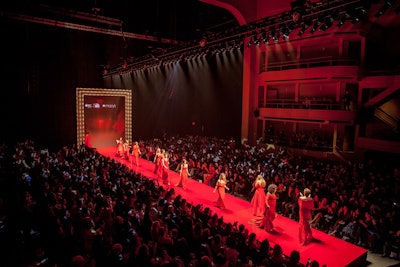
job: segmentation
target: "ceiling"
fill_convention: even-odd
[[[203,2],[199,0],[148,0],[144,1],[126,0],[17,0],[13,1],[1,1],[0,6],[1,16],[33,23],[49,25],[118,36],[125,41],[129,40],[129,49],[135,48],[135,52],[129,51],[127,55],[131,53],[136,58],[149,55],[158,50],[171,47],[179,47],[179,43],[197,42],[205,35],[210,36],[240,26],[232,14],[226,10]],[[370,19],[373,23],[387,27],[399,28],[400,22],[400,15],[396,12],[400,4],[400,0],[379,1],[371,0],[366,0],[365,3],[372,3]],[[373,16],[387,3],[392,3],[384,16]],[[322,3],[326,1],[309,1]]]
[[[73,29],[111,35],[120,37],[129,51],[123,53],[128,58],[139,58],[154,53],[156,49],[173,48],[180,44],[184,44],[194,40],[200,40],[202,36],[223,31],[237,27],[238,23],[231,13],[224,9],[196,0],[148,0],[144,1],[126,0],[17,0],[13,1],[0,1],[0,17],[6,17],[12,23],[19,21]]]
[[[148,0],[144,1],[122,0],[18,0],[14,1],[6,1],[0,4],[3,14],[16,14],[38,18],[42,18],[62,22],[75,23],[79,25],[93,26],[129,33],[138,34],[138,39],[142,35],[152,36],[185,42],[200,37],[203,33],[211,31],[213,32],[222,31],[237,26],[238,24],[231,14],[227,11],[221,8],[206,4],[198,0]]]

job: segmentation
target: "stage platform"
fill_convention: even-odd
[[[233,222],[238,221],[239,224],[244,224],[250,232],[254,232],[260,241],[267,238],[272,246],[277,243],[281,245],[285,254],[289,255],[292,250],[299,250],[301,257],[300,263],[305,264],[308,259],[317,260],[321,266],[325,265],[328,267],[362,267],[366,265],[367,250],[345,241],[329,235],[323,232],[313,229],[313,235],[316,241],[306,246],[302,246],[298,240],[298,222],[282,216],[278,216],[274,222],[276,233],[269,233],[249,223],[252,218],[250,202],[229,194],[228,193],[225,201],[226,205],[226,209],[222,210],[215,206],[213,201],[217,199],[217,194],[213,192],[213,188],[190,178],[185,189],[179,187],[175,187],[176,192],[186,198],[189,203],[195,204],[202,204],[209,207],[213,212],[223,217],[226,222]],[[130,161],[115,157],[115,147],[110,148],[97,148],[98,152],[103,155],[114,159],[124,164],[135,171],[151,179],[158,179],[153,172],[154,168],[154,163],[141,159],[140,158],[139,167],[132,165]],[[177,172],[170,171],[169,175],[172,185],[176,184],[180,178]]]

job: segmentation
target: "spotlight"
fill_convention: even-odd
[[[312,34],[316,31],[319,26],[321,22],[320,23],[320,19],[319,19],[315,21],[314,22],[312,28],[310,29],[310,33]]]
[[[282,39],[286,41],[287,40],[289,39],[289,33],[287,32],[285,32],[282,37]]]
[[[333,20],[333,18],[331,17],[327,17],[328,18],[325,18],[324,23],[321,27],[321,30],[325,31],[330,27],[331,27]]]
[[[337,27],[342,27],[340,26],[344,25],[345,21],[345,18],[339,18],[337,25]]]
[[[265,31],[264,30],[261,34],[261,38],[262,42],[267,43],[268,43],[268,39],[267,35]]]
[[[308,20],[308,22],[305,22],[302,27],[298,33],[298,36],[301,37],[305,32],[310,25],[311,24]]]
[[[379,17],[383,15],[393,4],[394,0],[387,0],[389,1],[385,1],[384,5],[382,7],[375,15],[375,17]]]
[[[315,23],[310,30],[311,35],[312,34],[316,31],[317,27],[316,23]]]
[[[250,40],[247,46],[249,47],[253,45],[255,43],[254,38],[254,36],[251,36]]]
[[[352,23],[355,24],[360,21],[360,18],[357,16],[353,16],[353,18]]]

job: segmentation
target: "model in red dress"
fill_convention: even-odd
[[[265,200],[266,196],[265,192],[266,182],[262,175],[258,175],[255,180],[253,185],[255,190],[253,197],[251,201],[252,210],[252,214],[257,217],[263,217],[265,212],[265,205],[266,201]]]
[[[154,156],[154,164],[155,162],[154,174],[157,174],[158,172],[158,167],[160,166],[161,154],[161,149],[159,148],[157,148]]]
[[[276,217],[276,203],[277,197],[276,195],[277,187],[274,183],[268,186],[265,202],[266,204],[266,209],[263,226],[264,229],[270,232],[274,230],[273,228],[274,228],[273,222]]]
[[[307,188],[305,189],[304,190],[304,195],[300,193],[301,195],[298,200],[299,206],[299,240],[301,244],[306,245],[310,243],[313,238],[311,229],[310,222],[312,215],[312,211],[314,207],[314,202],[312,197],[311,199],[311,190]]]
[[[185,189],[187,182],[187,180],[189,176],[189,169],[188,171],[189,166],[186,159],[183,159],[180,169],[180,180],[178,184],[175,185],[181,187],[184,189]]]
[[[161,151],[159,155],[159,159],[156,161],[158,162],[157,165],[158,165],[157,170],[157,175],[159,179],[162,179],[163,171],[163,167],[162,162],[165,154],[165,150],[163,149],[161,149]]]
[[[123,144],[124,144],[122,137],[121,138],[116,140],[117,145],[117,149],[116,154],[117,156],[123,158],[124,156],[124,150],[125,152],[124,148]]]
[[[132,148],[132,164],[133,162],[137,165],[135,166],[139,166],[140,147],[139,146],[138,142],[134,142]]]
[[[213,191],[214,192],[218,191],[218,197],[216,201],[216,206],[220,208],[221,209],[225,209],[224,198],[225,200],[225,190],[229,190],[229,188],[227,186],[226,174],[225,173],[221,173],[219,176],[219,178]]]
[[[161,161],[162,163],[162,178],[163,184],[167,185],[169,186],[170,184],[168,171],[169,169],[169,164],[168,153],[165,153]]]

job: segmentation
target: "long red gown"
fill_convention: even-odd
[[[178,186],[184,188],[186,187],[187,181],[189,175],[188,170],[188,164],[186,163],[182,163],[180,175],[180,180],[178,184],[175,186]]]
[[[161,152],[157,151],[154,157],[154,161],[155,165],[154,172],[156,174],[158,174],[159,167],[161,166],[161,161],[162,155],[161,157]]]
[[[312,239],[312,233],[310,224],[311,216],[312,209],[314,208],[314,203],[312,198],[308,197],[300,197],[298,201],[299,205],[299,239],[300,243],[306,245],[310,243]]]
[[[255,190],[253,197],[251,201],[252,211],[253,215],[257,217],[261,217],[264,216],[265,210],[266,196],[265,191],[265,187],[258,183],[256,183],[255,186],[256,189]]]
[[[276,217],[276,202],[277,196],[268,192],[266,198],[266,203],[269,208],[267,206],[264,219],[263,228],[268,231],[272,231],[273,229],[273,222]]]
[[[139,145],[135,144],[134,143],[132,150],[132,154],[133,158],[132,160],[138,167],[139,165],[139,159],[140,149]]]
[[[168,157],[163,157],[161,161],[162,161],[162,169],[161,167],[162,173],[162,178],[163,184],[167,185],[171,185],[170,184],[168,172],[169,168],[169,162]]]
[[[163,160],[164,157],[162,153],[160,153],[159,158],[157,161],[158,162],[157,165],[158,165],[157,170],[157,175],[159,179],[162,179],[163,172],[163,168],[162,164]]]
[[[122,139],[118,140],[116,140],[117,144],[117,156],[121,157],[122,159],[124,156],[124,154],[125,152]]]
[[[225,200],[225,193],[226,187],[225,189],[226,183],[227,182],[219,180],[218,180],[216,185],[217,187],[218,197],[216,201],[216,206],[217,206],[222,209],[225,209],[224,198]]]

